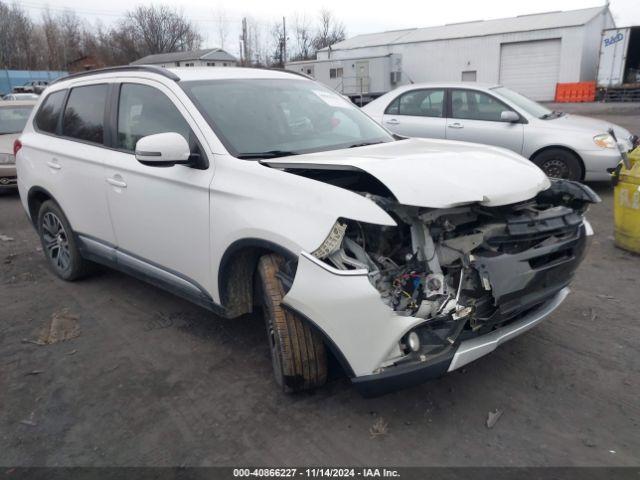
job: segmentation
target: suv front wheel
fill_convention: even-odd
[[[326,383],[327,373],[327,361],[325,347],[319,333],[292,311],[286,309],[281,305],[282,299],[286,293],[280,280],[277,275],[284,264],[284,260],[281,256],[274,254],[261,256],[258,266],[262,305],[264,313],[271,353],[272,362],[276,383],[287,393],[308,390],[321,386]]]
[[[72,281],[87,273],[89,266],[87,260],[83,259],[77,247],[76,241],[68,221],[61,209],[54,201],[48,200],[43,203],[39,211],[37,222],[37,227],[43,250],[51,270],[59,277],[68,281]]]

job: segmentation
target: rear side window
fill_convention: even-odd
[[[424,117],[444,117],[444,90],[413,90],[402,95],[392,102],[384,113],[392,115],[423,116]]]
[[[72,88],[64,113],[62,135],[98,144],[103,144],[104,134],[104,113],[108,89],[107,84],[102,84]]]
[[[170,100],[160,91],[152,87],[135,84],[122,84],[118,112],[117,148],[133,152],[138,140],[145,136],[162,133],[173,132],[181,134],[190,145],[194,154],[195,141],[188,123]]]
[[[51,133],[57,133],[57,127],[66,93],[66,90],[65,90],[52,93],[45,99],[35,117],[35,124],[38,129],[44,132]]]

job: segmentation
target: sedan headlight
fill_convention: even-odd
[[[606,133],[605,134],[601,134],[594,137],[593,138],[594,143],[598,146],[604,148],[617,148],[616,141],[610,134]]]
[[[12,154],[8,154],[0,153],[0,164],[14,164],[15,162],[15,158]]]

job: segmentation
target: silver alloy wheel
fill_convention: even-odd
[[[43,216],[42,225],[42,232],[46,253],[55,268],[60,271],[66,271],[69,267],[71,263],[71,254],[67,234],[61,221],[53,212],[48,212]]]
[[[550,159],[542,164],[541,168],[545,174],[549,177],[558,178],[569,178],[570,170],[566,163],[559,159]]]

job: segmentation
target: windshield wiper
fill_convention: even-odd
[[[365,142],[361,143],[353,144],[347,147],[348,148],[354,148],[361,147],[378,144],[384,143],[386,142],[380,141],[375,141],[371,142]]]
[[[261,152],[256,152],[240,153],[236,158],[243,159],[262,159],[283,157],[287,156],[298,155],[298,152],[281,150],[273,150],[269,151]]]

